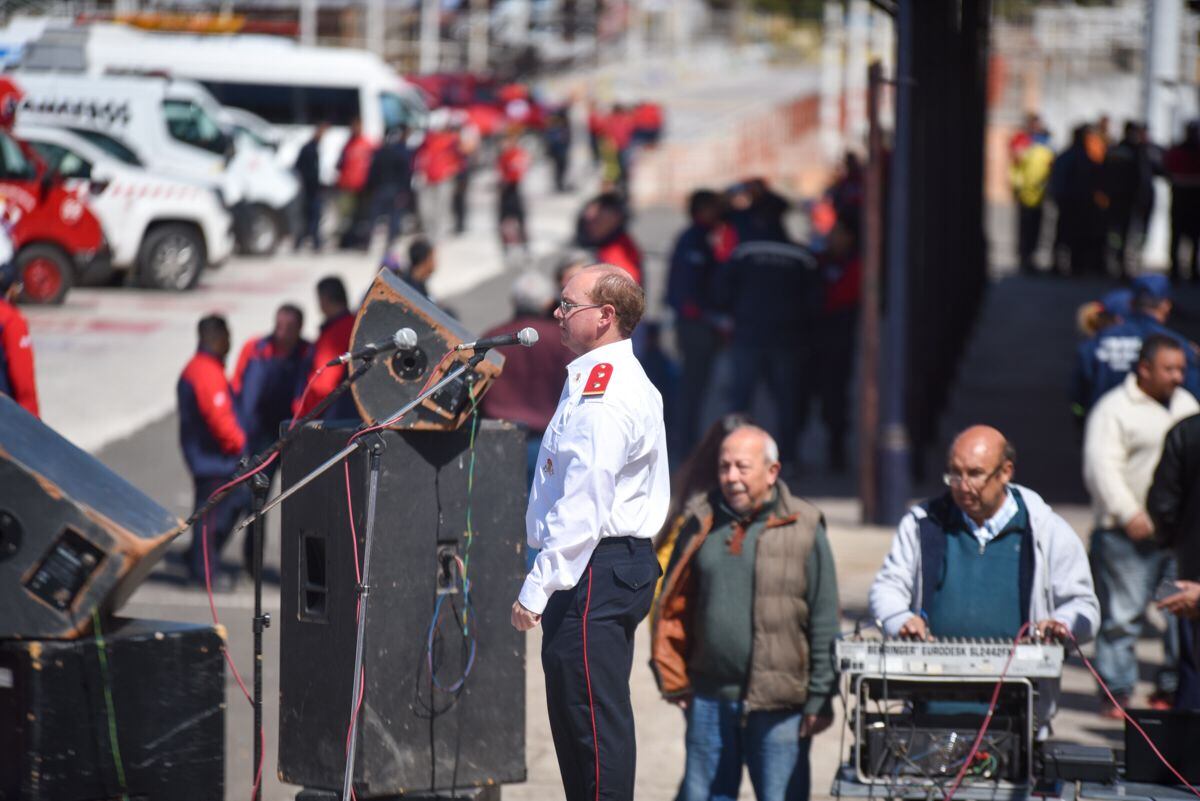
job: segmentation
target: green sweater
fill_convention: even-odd
[[[735,537],[736,514],[722,502],[716,510],[713,529],[695,556],[696,581],[695,640],[688,662],[688,674],[695,691],[701,695],[739,701],[745,693],[751,659],[753,636],[754,561],[757,543],[777,502],[776,496],[744,526],[744,536],[739,543]],[[831,710],[830,698],[835,680],[832,662],[828,655],[838,631],[838,601],[834,562],[824,527],[818,526],[815,533],[815,543],[805,567],[807,580],[806,601],[810,611],[808,633],[811,658],[809,694],[804,710],[805,714],[828,714]]]

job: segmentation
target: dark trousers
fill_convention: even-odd
[[[632,801],[636,761],[635,729],[629,690],[635,630],[649,610],[660,571],[650,539],[606,538],[597,546],[585,574],[573,589],[553,593],[543,615],[542,661],[545,674],[549,719],[567,801]]]
[[[1179,679],[1174,705],[1177,710],[1185,710],[1200,711],[1200,620],[1179,619],[1179,643],[1180,647],[1179,664]]]
[[[845,447],[851,421],[850,390],[853,380],[858,323],[858,309],[850,308],[827,313],[823,316],[818,329],[818,349],[816,360],[822,420],[827,430],[830,466],[839,471],[845,467]]]
[[[451,201],[455,232],[461,234],[466,230],[467,209],[467,198],[470,182],[470,167],[464,166],[454,177],[452,197]]]
[[[250,510],[251,498],[248,486],[244,483],[235,488],[200,521],[193,528],[193,535],[188,557],[188,570],[193,581],[203,583],[205,574],[204,550],[202,545],[204,527],[207,526],[208,559],[211,573],[215,576],[220,565],[220,554],[236,523]],[[193,477],[196,510],[206,503],[210,495],[227,482],[230,477]],[[247,535],[244,557],[250,553],[252,539]]]
[[[1019,265],[1022,272],[1033,272],[1037,269],[1034,259],[1040,237],[1043,214],[1043,208],[1041,204],[1031,207],[1018,203],[1018,245]]]
[[[680,400],[680,453],[688,453],[699,437],[699,420],[708,391],[714,363],[721,344],[721,336],[712,325],[700,320],[679,319],[676,324],[676,337],[683,363],[682,368]]]
[[[1173,201],[1171,211],[1170,244],[1170,276],[1173,281],[1181,280],[1184,276],[1184,268],[1181,247],[1186,245],[1190,249],[1189,268],[1189,276],[1192,281],[1200,281],[1200,204],[1193,206],[1180,204]]]
[[[799,343],[793,347],[766,346],[756,347],[735,344],[732,351],[733,367],[733,382],[731,402],[733,411],[750,412],[755,390],[760,382],[765,384],[774,401],[777,420],[775,433],[781,460],[789,464],[795,460],[798,433],[803,427],[801,416],[806,420],[806,412],[802,415],[797,412],[802,407],[801,399],[808,399],[807,381],[801,382],[801,372],[808,369],[811,354],[807,347]]]
[[[314,250],[320,250],[322,246],[320,226],[323,210],[323,199],[319,190],[310,192],[306,190],[303,199],[303,217],[300,231],[295,240],[295,249],[300,249],[306,240],[311,241]]]

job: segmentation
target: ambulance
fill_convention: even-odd
[[[258,255],[272,254],[298,221],[299,181],[291,171],[279,165],[268,148],[238,147],[217,121],[219,106],[208,92],[195,82],[148,76],[118,76],[35,69],[24,66],[9,76],[24,92],[15,111],[20,124],[70,129],[110,153],[130,153],[150,172],[205,185],[215,190],[232,213],[237,244],[243,252]],[[30,57],[39,56],[36,46],[27,48]],[[46,52],[42,50],[36,63],[45,63]]]
[[[111,251],[112,269],[126,273],[126,282],[150,288],[180,291],[194,287],[205,267],[223,264],[233,251],[233,222],[214,189],[199,183],[165,177],[148,171],[129,154],[123,161],[68,129],[26,125],[18,121],[15,132],[19,138],[29,144],[67,185],[85,193],[88,204],[101,223]]]

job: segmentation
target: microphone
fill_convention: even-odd
[[[325,367],[331,367],[347,363],[353,360],[370,358],[379,354],[395,350],[411,350],[417,346],[417,335],[413,329],[405,327],[398,330],[386,339],[368,344],[356,351],[348,351],[329,361]]]
[[[482,351],[497,347],[508,346],[519,344],[525,347],[532,347],[539,339],[538,331],[531,327],[527,327],[517,332],[480,339],[473,342],[462,343],[454,347],[456,351],[472,350],[477,351]]]

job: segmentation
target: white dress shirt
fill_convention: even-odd
[[[670,499],[669,474],[662,400],[633,353],[631,341],[626,339],[600,347],[579,357],[568,365],[566,382],[555,413],[543,437],[529,499],[526,520],[528,545],[540,550],[520,592],[519,602],[533,613],[542,613],[553,591],[573,588],[586,570],[595,547],[602,537],[654,537],[665,521]]]

